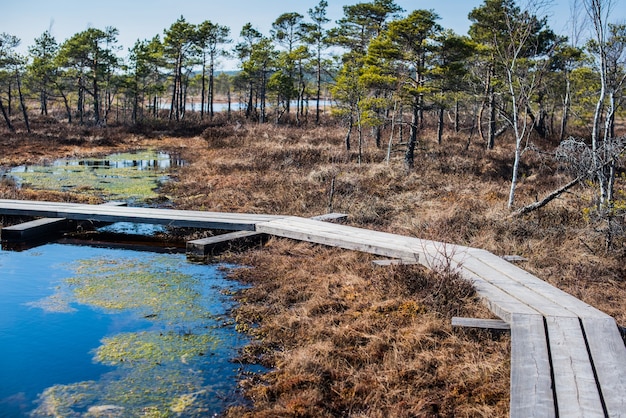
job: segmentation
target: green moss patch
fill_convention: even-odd
[[[10,171],[10,175],[14,177],[21,186],[39,190],[66,191],[72,191],[99,197],[105,200],[139,201],[153,199],[158,197],[157,189],[160,182],[164,180],[168,172],[169,162],[169,155],[151,150],[141,152],[113,154],[101,159],[81,160],[60,160],[51,165],[19,167]]]

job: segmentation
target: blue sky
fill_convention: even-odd
[[[268,34],[272,22],[283,12],[298,12],[306,16],[308,9],[318,4],[319,0],[174,0],[116,0],[87,2],[83,0],[23,0],[6,2],[0,9],[0,32],[5,32],[21,38],[23,51],[46,30],[50,29],[59,44],[73,35],[90,27],[104,29],[107,25],[119,29],[119,43],[125,52],[138,39],[148,39],[160,34],[182,15],[189,22],[195,24],[207,20],[231,27],[231,36],[235,39],[244,23],[250,22],[264,34]],[[469,26],[467,15],[474,8],[482,4],[483,0],[396,0],[396,3],[408,11],[416,9],[432,9],[441,16],[440,25],[465,35]],[[552,29],[559,33],[566,34],[569,17],[569,0],[554,0],[548,10]],[[342,7],[347,4],[353,4],[367,0],[329,0],[328,15],[332,22],[342,17]],[[626,14],[617,6],[616,19],[624,19]]]

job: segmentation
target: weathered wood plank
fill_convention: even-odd
[[[240,249],[262,244],[268,237],[267,235],[253,231],[238,231],[190,241],[186,243],[186,253],[188,257],[195,257],[202,258],[209,255],[213,255],[226,250],[235,248]]]
[[[351,249],[397,258],[406,258],[400,254],[409,254],[412,260],[415,254],[424,255],[420,259],[420,263],[430,268],[438,268],[446,265],[453,254],[462,254],[467,247],[460,246],[382,232],[362,229],[344,225],[324,225],[313,220],[295,217],[289,217],[258,225],[257,230],[284,237]],[[342,246],[347,242],[351,243],[350,247]],[[372,247],[380,250],[373,252]]]
[[[326,213],[328,214],[324,214],[311,217],[310,219],[315,220],[329,222],[342,221],[346,220],[348,216],[347,214],[339,213]]]
[[[267,234],[326,245],[333,246],[370,253],[393,258],[410,259],[416,259],[415,251],[403,245],[402,241],[391,244],[380,243],[377,239],[380,233],[373,232],[366,238],[362,230],[342,225],[328,224],[323,222],[290,217],[286,219],[256,224],[256,230]]]
[[[581,320],[596,373],[607,411],[608,417],[626,417],[626,350],[617,325],[612,318],[603,319],[597,318],[582,318]]]
[[[39,202],[33,203],[25,201],[5,200],[0,200],[0,213],[10,215],[37,216],[107,222],[131,222],[155,224],[183,227],[190,227],[229,230],[254,230],[256,223],[269,221],[282,218],[280,216],[270,215],[238,214],[212,212],[141,208],[131,207],[127,208],[52,202]]]
[[[510,414],[511,418],[546,417],[556,417],[556,410],[554,400],[554,393],[552,389],[551,368],[548,350],[548,343],[542,315],[522,315],[514,314],[511,321],[511,381]]]
[[[578,318],[546,317],[549,344],[553,368],[554,382],[559,416],[568,417],[605,417],[604,412],[582,330]]]
[[[469,249],[468,254],[480,263],[487,265],[496,271],[507,281],[518,283],[543,297],[553,303],[561,306],[576,316],[587,317],[610,318],[608,315],[586,303],[563,291],[553,286],[541,279],[485,250],[473,249]]]
[[[69,223],[68,219],[60,218],[42,218],[2,228],[0,231],[0,236],[3,241],[23,241],[55,233],[67,227]]]
[[[479,294],[488,308],[497,316],[506,322],[511,323],[513,314],[540,315],[538,311],[496,286],[490,283],[481,277],[466,269],[463,274],[467,279],[471,280],[477,293]]]
[[[545,297],[531,288],[525,286],[480,260],[471,256],[464,258],[461,264],[461,268],[465,273],[470,272],[499,288],[503,291],[539,312],[545,315],[571,317],[577,317],[577,315],[571,311]]]
[[[455,327],[476,328],[497,330],[501,330],[503,331],[511,329],[510,325],[506,322],[502,320],[496,319],[483,319],[477,318],[457,317],[453,317],[451,321],[452,326]]]
[[[31,240],[35,238],[42,238],[59,232],[70,227],[70,220],[63,218],[41,218],[10,226],[0,229],[0,235],[2,240],[11,242]],[[126,206],[125,202],[112,201],[105,203],[99,206]]]
[[[235,248],[239,250],[261,244],[269,238],[267,234],[254,231],[239,231],[191,241],[186,243],[186,251],[188,256],[194,258],[201,258],[227,250]],[[339,213],[330,213],[312,217],[311,219],[326,222],[331,222],[347,218],[347,215]]]
[[[383,266],[404,265],[413,265],[418,264],[420,263],[416,260],[412,260],[394,259],[385,259],[383,260],[374,260],[373,259],[372,264],[376,266]]]
[[[508,262],[525,262],[529,260],[519,255],[505,255],[501,257]]]

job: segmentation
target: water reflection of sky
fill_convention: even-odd
[[[238,349],[247,343],[247,339],[236,331],[226,314],[232,303],[226,295],[237,288],[237,284],[224,278],[217,266],[198,265],[187,262],[184,255],[161,255],[124,250],[50,244],[22,252],[8,252],[0,250],[0,354],[0,416],[27,416],[36,406],[37,397],[47,388],[90,382],[92,386],[113,387],[124,381],[124,370],[94,362],[94,350],[102,345],[102,339],[144,331],[166,333],[208,333],[219,342],[206,356],[185,360],[185,364],[175,361],[173,367],[194,370],[202,376],[201,395],[195,401],[212,414],[220,411],[236,397],[236,380],[239,366],[230,362]],[[76,263],[82,260],[115,263],[122,259],[130,277],[133,264],[164,274],[155,279],[167,284],[173,274],[183,278],[176,282],[176,286],[189,286],[193,294],[197,292],[202,309],[206,311],[201,321],[178,322],[174,320],[166,323],[153,319],[140,309],[110,310],[79,303],[66,280],[76,276]],[[104,394],[89,394],[95,397],[95,404],[112,403]],[[168,375],[164,364],[158,373]],[[128,392],[137,389],[128,386]]]

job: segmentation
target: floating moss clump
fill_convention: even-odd
[[[200,289],[202,285],[198,279],[180,272],[179,266],[172,265],[167,256],[151,257],[147,260],[127,259],[96,259],[82,260],[76,268],[77,275],[65,281],[72,288],[77,302],[107,310],[118,311],[132,309],[138,310],[141,315],[170,323],[183,321],[190,322],[211,317],[202,303]]]
[[[40,396],[39,406],[35,410],[31,412],[31,416],[36,417],[69,417],[80,416],[76,411],[95,401],[98,390],[98,383],[93,381],[88,381],[65,385],[56,385],[46,389]]]
[[[26,303],[27,306],[38,308],[51,313],[69,313],[74,312],[77,310],[69,304],[73,303],[73,296],[60,287],[57,287],[55,293],[45,298],[35,301]]]
[[[161,366],[168,362],[187,364],[191,363],[195,357],[204,356],[219,343],[216,338],[210,335],[203,335],[187,334],[181,335],[170,331],[166,333],[156,332],[123,333],[110,338],[106,338],[102,340],[103,345],[96,350],[95,361],[114,366],[119,365],[126,367],[134,367],[138,365]]]

